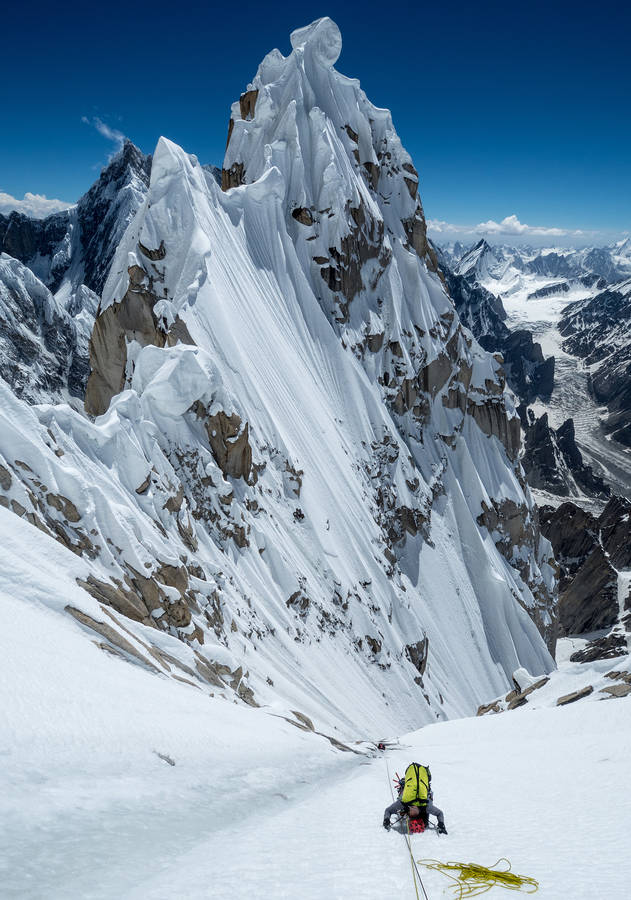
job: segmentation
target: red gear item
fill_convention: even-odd
[[[411,833],[423,833],[425,830],[425,822],[420,818],[410,818],[408,824],[410,834]]]

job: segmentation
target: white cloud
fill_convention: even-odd
[[[574,235],[579,236],[585,233],[580,230],[568,230],[555,227],[537,226],[531,226],[520,222],[517,216],[513,214],[504,218],[500,223],[490,220],[485,223],[481,223],[475,227],[484,233],[495,234],[520,235],[549,236],[559,236]]]
[[[91,119],[86,116],[82,116],[81,121],[85,124],[89,125],[95,128],[98,133],[108,140],[115,144],[115,148],[109,158],[111,160],[112,156],[121,149],[127,137],[119,130],[110,126],[97,116],[92,117]]]
[[[428,220],[428,229],[432,237],[439,242],[443,240],[464,240],[484,237],[520,239],[523,241],[533,239],[538,243],[543,239],[556,239],[582,241],[595,237],[600,232],[545,226],[535,226],[522,223],[514,213],[506,217],[500,222],[491,220],[473,225],[449,223],[441,220]]]
[[[44,195],[30,193],[26,192],[23,199],[20,200],[7,193],[0,191],[0,213],[6,215],[13,211],[17,211],[25,215],[35,218],[40,219],[57,212],[65,210],[73,206],[73,204],[53,198],[48,198]]]

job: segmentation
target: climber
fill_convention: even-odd
[[[391,827],[390,816],[397,813],[408,816],[408,826],[410,832],[423,832],[427,824],[429,815],[435,816],[438,821],[437,830],[439,834],[447,834],[443,812],[433,804],[433,792],[431,788],[431,774],[428,767],[417,763],[411,763],[406,770],[404,778],[395,779],[398,789],[398,799],[388,806],[384,812],[383,825],[388,831]]]

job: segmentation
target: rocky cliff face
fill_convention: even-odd
[[[551,427],[546,413],[537,418],[531,410],[520,410],[523,416],[525,435],[525,450],[521,461],[530,486],[562,497],[582,495],[593,498],[607,498],[611,493],[611,489],[602,478],[595,474],[591,466],[585,464],[575,439],[574,423],[572,419],[568,419],[556,430]]]
[[[0,214],[0,249],[29,267],[38,278],[53,292],[58,289],[69,266],[72,236],[77,213],[73,209],[48,216],[43,220],[33,219],[16,211],[7,216]]]
[[[609,287],[592,298],[568,305],[560,324],[560,330],[564,339],[564,348],[569,352],[582,358],[591,369],[591,383],[594,396],[599,403],[607,406],[609,412],[603,423],[607,432],[624,446],[631,447],[631,325],[631,278]]]
[[[93,423],[65,409],[45,408],[26,415],[20,454],[15,430],[0,431],[4,503],[81,556],[89,568],[81,584],[100,606],[80,611],[83,626],[101,633],[110,613],[139,641],[144,659],[155,648],[172,677],[191,678],[229,697],[305,711],[341,726],[370,727],[377,698],[391,724],[414,723],[477,707],[480,697],[498,694],[519,664],[537,672],[551,669],[555,628],[555,572],[549,544],[538,532],[533,506],[519,463],[519,422],[500,362],[484,351],[459,320],[427,243],[416,170],[394,131],[389,112],[372,107],[358,85],[333,69],[340,47],[339,31],[329,19],[293,33],[290,57],[272,51],[232,111],[222,190],[207,167],[164,138],[155,150],[148,193],[115,255],[92,336],[87,408],[97,417]]]
[[[572,656],[572,661],[589,661],[628,654],[628,642],[631,631],[631,587],[627,573],[631,565],[631,502],[623,498],[612,497],[598,517],[568,501],[557,508],[543,507],[540,512],[542,531],[552,543],[560,569],[559,636],[598,633],[583,649]]]
[[[11,256],[3,253],[0,257],[0,376],[11,388],[16,395],[30,402],[43,402],[53,399],[62,400],[80,393],[87,376],[87,357],[73,319],[32,271]]]

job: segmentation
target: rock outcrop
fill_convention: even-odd
[[[599,404],[608,406],[608,415],[603,422],[604,429],[617,441],[627,447],[631,447],[631,278],[610,286],[592,298],[571,304],[565,309],[560,325],[560,332],[565,339],[563,346],[570,353],[582,358],[591,371],[591,387],[594,397]]]
[[[550,677],[534,678],[521,670],[527,676],[527,683],[519,684],[515,681],[515,690],[480,706],[477,712],[478,716],[498,713],[518,709],[527,705],[543,707],[556,706],[564,706],[581,701],[596,702],[626,697],[631,693],[631,673],[622,668],[603,673],[597,669],[591,670],[590,679],[593,683],[585,683],[585,678],[579,679],[579,687],[572,691],[560,694],[559,681],[567,692],[567,672],[552,673]]]
[[[582,495],[589,497],[607,498],[612,492],[604,480],[593,472],[592,467],[584,463],[582,455],[575,441],[574,421],[568,418],[556,431],[549,424],[547,412],[535,419],[534,413],[521,407],[520,411],[525,433],[525,447],[522,462],[529,484],[534,488],[564,497]]]
[[[90,373],[85,394],[85,408],[89,415],[100,415],[106,411],[113,396],[121,392],[134,372],[128,370],[128,345],[132,340],[142,347],[150,345],[160,347],[173,346],[179,342],[194,344],[185,325],[177,315],[169,326],[156,313],[154,307],[159,301],[168,299],[163,283],[163,273],[154,263],[165,258],[164,244],[153,250],[138,243],[136,262],[128,268],[128,287],[121,300],[114,302],[97,315],[90,341]]]
[[[559,630],[561,636],[587,634],[598,631],[607,632],[595,638],[583,649],[572,656],[574,661],[591,661],[598,658],[609,658],[627,653],[627,634],[631,632],[631,596],[619,596],[624,584],[618,571],[631,566],[631,501],[613,496],[598,517],[570,502],[566,502],[557,508],[542,507],[540,511],[541,531],[551,542],[560,568],[559,601]]]

